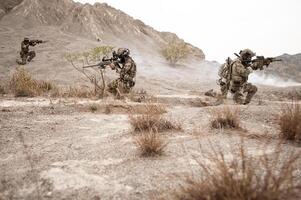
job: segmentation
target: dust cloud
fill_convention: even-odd
[[[255,73],[251,73],[249,77],[249,82],[256,84],[271,86],[278,87],[288,87],[297,86],[301,86],[301,83],[299,83],[295,81],[288,79],[289,80],[285,80],[282,78],[271,75],[263,75]]]

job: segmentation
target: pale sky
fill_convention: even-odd
[[[277,56],[286,53],[292,54],[301,53],[301,0],[75,0],[84,3],[88,2],[92,4],[96,2],[105,2],[114,7],[121,10],[135,18],[140,20],[156,29],[160,31],[168,31],[176,33],[179,37],[203,50],[207,60],[215,60],[222,62],[229,56],[233,57],[233,53],[245,48],[250,48],[259,55],[272,56]]]

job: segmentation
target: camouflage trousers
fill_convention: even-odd
[[[129,82],[124,81],[119,78],[115,80],[114,80],[108,84],[108,91],[113,94],[116,95],[120,95],[120,93],[129,93],[131,89],[133,86],[128,83]]]
[[[243,84],[233,81],[231,81],[230,86],[230,90],[233,95],[233,99],[235,103],[240,104],[248,104],[250,103],[252,98],[255,94],[257,91],[257,87],[253,85],[250,83],[243,83]],[[247,93],[247,94],[244,101],[243,99],[243,93]]]
[[[20,52],[21,61],[18,62],[19,64],[24,65],[28,62],[30,62],[36,55],[37,54],[33,51],[29,51],[28,53],[22,52]]]

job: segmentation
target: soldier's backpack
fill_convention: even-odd
[[[224,64],[220,66],[219,71],[218,73],[219,77],[226,79],[228,79],[229,78],[231,69],[230,69],[233,62],[231,58],[229,56],[226,61],[226,63],[224,63]]]

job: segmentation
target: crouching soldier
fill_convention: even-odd
[[[112,70],[116,70],[119,74],[119,78],[109,83],[108,87],[108,91],[113,94],[119,97],[120,97],[121,93],[129,93],[131,89],[135,86],[136,66],[134,60],[130,57],[130,53],[129,49],[122,48],[118,48],[117,52],[113,52],[113,57],[117,57],[118,59],[111,63],[110,66]]]
[[[252,98],[255,94],[257,91],[257,87],[248,82],[248,77],[249,75],[252,71],[252,59],[255,55],[255,53],[248,49],[247,49],[240,51],[239,56],[239,57],[231,63],[230,80],[229,90],[233,95],[233,100],[238,104],[248,104],[250,103]],[[244,100],[243,98],[243,93],[247,93],[247,94]]]
[[[36,55],[35,51],[30,51],[29,48],[31,46],[35,46],[37,44],[44,43],[44,41],[40,40],[29,40],[29,38],[24,38],[24,39],[21,44],[20,58],[22,59],[18,60],[17,59],[17,63],[21,65],[25,65],[27,62],[31,62],[32,60]]]

